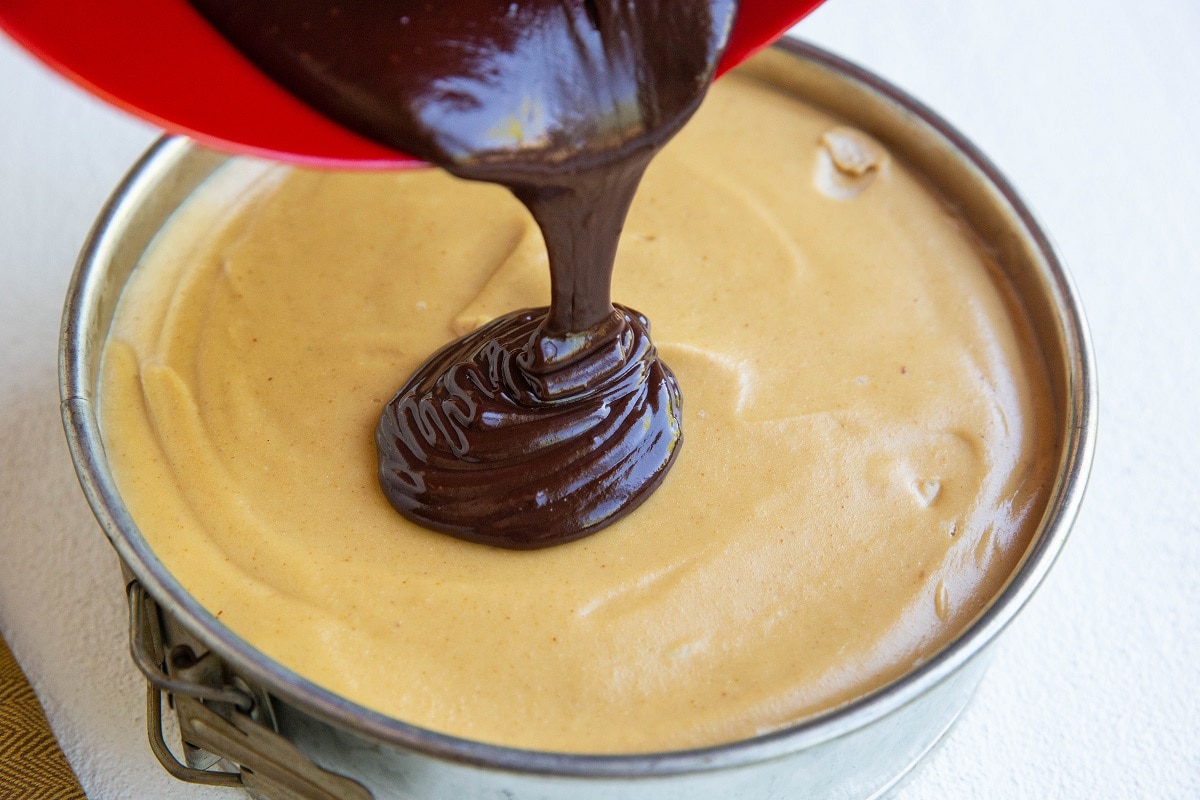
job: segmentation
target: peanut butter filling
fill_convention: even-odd
[[[506,191],[428,170],[397,174],[332,174],[237,160],[211,179],[166,226],[125,289],[104,355],[100,415],[105,446],[123,498],[158,555],[189,591],[231,629],[297,673],[372,709],[445,733],[517,747],[573,752],[644,752],[715,744],[773,730],[876,689],[929,657],[962,630],[1009,577],[1033,535],[1053,476],[1049,387],[1031,335],[986,254],[958,218],[878,142],[770,87],[733,75],[716,83],[698,114],[648,168],[620,241],[612,297],[652,319],[654,340],[683,388],[686,444],[660,488],[630,515],[588,539],[534,552],[501,550],[432,533],[396,515],[378,489],[373,430],[394,386],[444,343],[514,309],[544,305],[550,293],[546,253],[533,218]]]

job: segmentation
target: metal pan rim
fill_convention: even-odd
[[[881,689],[842,706],[766,735],[698,749],[624,755],[594,755],[522,750],[437,733],[367,709],[305,679],[263,655],[201,607],[157,559],[124,506],[105,461],[90,379],[92,360],[99,358],[95,341],[100,277],[125,219],[165,171],[193,147],[184,139],[164,136],[135,165],[108,202],[84,245],[68,292],[60,341],[60,379],[63,418],[71,453],[84,493],[117,553],[147,589],[207,645],[245,677],[258,682],[275,695],[326,722],[372,740],[441,759],[499,771],[572,777],[645,778],[744,767],[804,750],[862,728],[910,704],[950,676],[993,641],[1035,592],[1061,551],[1080,506],[1094,453],[1097,430],[1097,386],[1089,333],[1074,286],[1056,250],[1034,216],[997,168],[965,137],[923,104],[871,73],[812,45],[786,39],[774,49],[817,66],[900,108],[948,142],[1007,202],[1046,264],[1053,303],[1063,329],[1068,384],[1062,462],[1038,535],[1010,580],[983,613],[961,635],[925,663]]]

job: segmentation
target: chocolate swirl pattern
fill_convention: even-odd
[[[648,320],[633,310],[618,305],[605,322],[583,335],[553,339],[540,332],[548,308],[513,312],[448,345],[426,362],[387,406],[376,432],[380,461],[380,480],[391,503],[400,513],[422,525],[472,541],[518,549],[532,549],[568,542],[594,532],[635,509],[661,482],[681,446],[681,398],[674,375],[660,359],[650,339]]]

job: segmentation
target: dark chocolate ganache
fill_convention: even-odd
[[[421,367],[386,406],[376,430],[380,484],[395,509],[418,524],[472,541],[525,550],[563,543],[597,531],[633,510],[660,484],[682,445],[681,396],[675,377],[657,355],[644,316],[611,302],[611,277],[620,231],[640,178],[651,158],[695,111],[711,81],[730,34],[737,0],[558,0],[419,2],[408,0],[191,0],[204,16],[239,49],[288,90],[347,127],[467,178],[501,183],[526,205],[542,231],[549,257],[552,290],[550,306],[513,312],[444,347]]]

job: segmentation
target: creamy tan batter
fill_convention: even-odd
[[[1052,472],[1051,413],[1043,367],[986,257],[953,215],[877,143],[776,91],[735,76],[717,83],[700,114],[651,166],[630,215],[618,258],[613,297],[649,315],[658,347],[683,386],[685,444],[663,486],[631,516],[591,538],[541,551],[515,552],[471,544],[415,527],[391,510],[377,486],[373,430],[382,405],[422,360],[446,341],[503,312],[548,301],[548,279],[542,240],[523,208],[502,190],[429,172],[331,175],[238,161],[209,182],[163,232],[127,288],[105,352],[101,397],[103,438],[124,499],[160,558],[195,596],[234,631],[307,678],[381,712],[446,733],[519,747],[582,752],[648,751],[707,745],[774,729],[855,698],[910,670],[956,635],[998,590],[1020,559],[1040,515]]]

